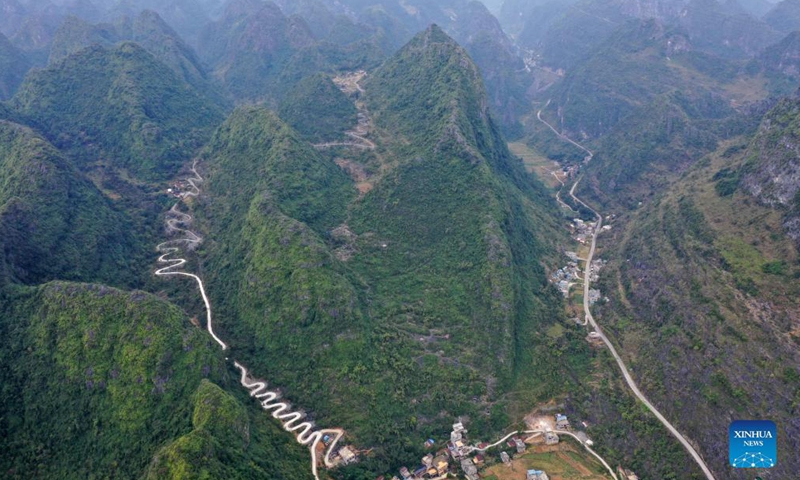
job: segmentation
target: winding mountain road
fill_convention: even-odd
[[[259,400],[263,409],[272,412],[272,416],[279,421],[287,432],[294,434],[297,442],[309,448],[311,455],[311,469],[315,479],[319,480],[317,456],[317,447],[326,434],[330,434],[333,440],[327,444],[323,460],[326,467],[335,466],[329,457],[345,432],[341,429],[317,429],[311,421],[299,422],[306,417],[302,411],[293,411],[290,403],[277,401],[281,394],[276,390],[268,390],[266,382],[259,380],[252,380],[246,367],[234,359],[234,365],[241,373],[240,384],[250,391],[250,395]],[[193,219],[191,215],[178,211],[178,205],[188,196],[196,197],[201,193],[198,184],[204,180],[196,170],[197,164],[196,159],[191,169],[195,176],[187,179],[193,190],[183,194],[182,198],[168,211],[166,221],[167,230],[169,234],[181,233],[185,238],[166,241],[157,246],[156,250],[161,253],[157,262],[167,265],[153,272],[158,277],[179,276],[193,279],[197,284],[206,309],[206,329],[224,352],[230,347],[213,331],[213,321],[211,304],[202,279],[197,275],[186,272],[181,269],[188,261],[177,254],[182,251],[181,245],[192,247],[202,243],[202,237],[188,229]]]
[[[315,430],[315,425],[311,422],[295,423],[301,421],[305,416],[303,412],[291,411],[291,405],[285,402],[276,401],[280,398],[280,393],[275,390],[269,390],[266,382],[258,380],[251,380],[247,368],[235,361],[234,365],[241,373],[240,384],[250,391],[250,395],[260,401],[263,409],[268,411],[272,410],[272,416],[283,424],[284,430],[294,434],[298,443],[310,448],[312,459],[312,472],[315,479],[319,480],[316,453],[317,446],[323,439],[324,435],[329,434],[334,438],[327,445],[323,461],[327,469],[335,465],[330,459],[330,455],[339,441],[344,436],[344,429],[329,429]]]
[[[638,387],[620,355],[592,316],[589,301],[591,265],[596,249],[596,241],[602,226],[603,217],[599,213],[574,194],[575,190],[582,177],[575,182],[570,191],[570,196],[593,213],[596,217],[597,221],[592,238],[590,251],[586,259],[583,303],[585,314],[585,320],[584,325],[590,324],[599,338],[604,342],[618,365],[628,386],[634,394],[654,415],[683,446],[702,470],[708,480],[715,480],[714,476],[702,458],[692,445],[658,410],[645,396]],[[541,118],[542,109],[537,114],[537,118],[549,127],[561,138],[584,150],[588,155],[584,161],[588,163],[593,157],[593,152],[558,132],[549,124]],[[543,109],[550,104],[549,100]]]
[[[209,333],[224,351],[228,349],[228,345],[215,334],[213,330],[211,303],[206,293],[203,281],[199,276],[179,270],[187,261],[186,259],[172,256],[181,251],[180,247],[173,245],[186,244],[197,246],[203,239],[193,231],[177,226],[181,225],[188,226],[192,220],[191,216],[178,210],[179,201],[170,210],[166,221],[168,232],[183,232],[187,237],[180,239],[167,241],[160,244],[155,248],[163,254],[158,258],[158,262],[167,265],[153,272],[157,276],[181,276],[190,278],[196,281],[204,303],[207,317],[206,326]],[[194,188],[194,192],[187,192],[184,196],[198,196],[199,188],[195,182],[202,182],[202,178],[196,170],[197,160],[192,164],[192,171],[195,176],[186,180]]]

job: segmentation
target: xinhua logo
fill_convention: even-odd
[[[758,420],[756,421],[734,421],[729,428],[729,461],[731,466],[735,468],[773,468],[777,463],[777,429],[775,423],[771,421]]]

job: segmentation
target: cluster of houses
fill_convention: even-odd
[[[358,451],[351,446],[347,445],[348,446],[343,446],[332,452],[331,459],[336,466],[344,466],[359,462]],[[333,442],[334,438],[330,435],[324,435],[322,439],[322,444],[318,446],[318,454],[322,455],[326,448]]]
[[[590,268],[590,282],[596,282],[599,278],[599,274],[602,268],[606,266],[607,262],[608,261],[600,259],[596,259],[592,261]]]
[[[484,452],[490,445],[486,443],[481,443],[475,446],[468,446],[466,437],[467,431],[462,422],[454,423],[447,446],[435,453],[429,453],[422,458],[420,465],[413,469],[404,466],[399,469],[399,476],[393,476],[390,480],[438,480],[446,478],[449,472],[455,474],[459,466],[466,480],[479,480],[478,468],[485,463],[486,459]],[[507,439],[505,444],[506,450],[500,452],[500,460],[506,465],[510,465],[512,457],[509,453],[516,454],[521,454],[525,453],[527,446],[523,438],[516,435]],[[571,426],[567,416],[562,414],[555,414],[555,429],[563,431],[570,430]],[[559,437],[555,432],[548,429],[544,434],[545,445],[554,445],[559,443]],[[540,470],[529,470],[527,480],[549,480],[547,474]],[[429,449],[434,447],[436,443],[432,438],[425,442],[425,447]],[[387,480],[384,475],[375,480]],[[339,455],[343,457],[340,449]]]
[[[570,259],[569,263],[565,266],[554,272],[551,276],[551,280],[558,288],[565,297],[568,297],[571,286],[575,283],[575,280],[582,280],[580,273],[580,269],[578,265],[578,256],[573,252],[566,252],[566,254]]]
[[[392,480],[409,480],[432,479],[444,478],[447,476],[450,466],[447,455],[444,451],[439,451],[437,455],[429,454],[422,458],[420,466],[412,470],[405,466],[400,468],[400,477],[395,476]],[[378,480],[382,480],[384,478],[379,476]]]
[[[571,226],[571,230],[573,234],[573,238],[577,241],[582,244],[586,244],[589,239],[590,239],[594,233],[594,229],[596,225],[596,222],[586,222],[578,218],[574,218]]]
[[[450,436],[450,440],[447,444],[447,451],[454,460],[458,460],[469,453],[471,449],[465,445],[466,440],[465,436],[467,432],[462,422],[454,423]]]

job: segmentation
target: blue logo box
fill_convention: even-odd
[[[765,420],[741,421],[732,422],[729,428],[729,464],[735,468],[753,468],[762,469],[771,468],[777,465],[777,428],[774,422]]]

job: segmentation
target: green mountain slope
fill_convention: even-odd
[[[300,133],[316,143],[338,139],[342,139],[345,131],[352,129],[357,123],[357,109],[353,103],[333,82],[330,78],[322,74],[318,74],[303,79],[291,90],[281,102],[278,111],[280,117]]]
[[[2,256],[0,260],[0,280],[10,280],[28,283],[37,283],[52,279],[93,280],[110,282],[117,285],[129,285],[138,281],[143,262],[141,243],[145,233],[132,228],[133,223],[126,214],[118,212],[107,199],[68,162],[64,156],[45,140],[26,127],[0,120],[0,227],[0,241]]]
[[[725,3],[714,0],[692,0],[680,14],[679,24],[687,30],[697,48],[720,56],[724,58],[737,59],[752,57],[767,46],[779,40],[781,35],[765,22],[742,11],[728,11],[728,7]]]
[[[781,41],[764,49],[761,53],[748,63],[747,68],[748,74],[761,73],[770,80],[769,90],[780,95],[791,95],[797,88],[797,80],[800,76],[800,32],[792,32]]]
[[[82,49],[94,44],[98,44],[105,47],[109,47],[115,44],[119,39],[115,26],[110,24],[103,24],[93,25],[75,16],[68,16],[60,25],[53,38],[50,48],[48,63],[53,64]]]
[[[191,408],[189,400],[203,377],[219,378],[225,372],[222,359],[203,331],[191,327],[181,310],[143,292],[127,293],[101,286],[57,282],[34,288],[14,289],[0,293],[0,329],[5,340],[0,361],[2,380],[2,413],[0,423],[3,433],[2,470],[14,478],[86,478],[90,476],[136,478],[161,444],[187,430],[190,424]]]
[[[684,28],[695,47],[705,52],[732,59],[750,58],[762,49],[780,38],[780,34],[764,22],[729,3],[712,0],[579,0],[569,7],[546,3],[530,11],[528,25],[519,38],[527,48],[537,48],[541,42],[541,53],[544,63],[553,67],[569,69],[581,62],[589,51],[609,38],[616,29],[631,20],[654,20],[665,25]],[[515,7],[511,11],[522,11],[524,17],[525,8]]]
[[[245,408],[239,400],[213,383],[204,379],[191,399],[193,429],[157,452],[142,478],[149,480],[175,480],[203,478],[223,479],[265,478],[276,479],[313,479],[307,465],[309,460],[307,450],[297,445],[291,436],[279,433],[270,416],[261,411]]]
[[[183,80],[205,95],[218,106],[225,106],[222,96],[212,84],[209,77],[196,54],[158,14],[148,9],[132,17],[123,17],[115,20],[114,24],[108,23],[91,24],[74,16],[67,17],[56,32],[50,50],[49,64],[53,64],[87,47],[96,44],[109,48],[123,41],[131,41],[138,44],[171,69]]]
[[[163,178],[172,174],[187,159],[221,119],[220,108],[205,100],[192,88],[140,46],[129,42],[112,49],[93,46],[29,76],[12,101],[16,108],[35,121],[55,144],[73,154],[85,165],[97,162],[128,170],[132,175],[147,179]]]
[[[773,89],[778,92],[786,82],[775,73],[767,73],[697,51],[684,30],[665,27],[654,20],[628,22],[546,93],[552,100],[543,111],[543,118],[570,136],[589,144],[596,155],[589,167],[593,179],[582,183],[581,188],[601,203],[616,202],[632,207],[673,180],[703,155],[716,149],[718,141],[753,130],[757,125],[758,113],[764,114],[764,101]],[[529,128],[531,143],[544,152],[549,150],[556,136],[532,117]]]
[[[764,20],[777,31],[788,34],[800,28],[800,3],[796,0],[784,0],[779,2],[764,16]]]
[[[323,425],[343,426],[357,444],[376,448],[373,458],[353,469],[378,474],[419,457],[425,435],[441,436],[453,417],[469,415],[476,435],[488,435],[510,422],[504,407],[511,404],[523,410],[537,401],[562,393],[584,373],[589,352],[576,333],[545,339],[539,334],[562,318],[559,294],[548,285],[542,264],[554,255],[558,232],[554,218],[555,208],[544,190],[508,152],[489,111],[479,72],[464,50],[434,26],[407,45],[365,84],[368,106],[374,117],[378,147],[374,153],[333,152],[327,159],[309,147],[265,109],[240,109],[218,130],[203,157],[208,170],[208,193],[201,210],[209,232],[201,255],[223,331],[230,337],[235,354]],[[345,173],[332,161],[336,157],[358,170],[379,164],[371,174],[372,189],[359,196]],[[551,354],[571,358],[557,374]],[[510,400],[502,398],[509,391],[524,392]],[[528,372],[540,372],[533,382]]]
[[[228,4],[221,18],[210,24],[203,31],[198,42],[201,58],[210,66],[215,77],[222,82],[237,99],[262,100],[272,97],[272,90],[277,89],[278,78],[287,61],[298,51],[315,43],[315,39],[302,20],[296,17],[286,17],[275,4],[256,0],[234,0]]]

